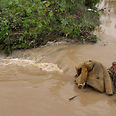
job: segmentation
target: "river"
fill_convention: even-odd
[[[116,0],[102,0],[98,7],[100,8],[107,8],[100,12],[100,17],[102,24],[96,29],[94,33],[100,38],[96,44],[82,44],[74,45],[68,44],[53,46],[42,47],[33,49],[23,50],[17,50],[12,53],[9,57],[6,57],[2,54],[0,54],[0,115],[3,116],[94,116],[116,116],[116,95],[108,96],[104,93],[100,93],[96,91],[91,88],[85,88],[84,90],[78,89],[74,82],[75,77],[74,76],[76,73],[75,66],[79,64],[84,61],[91,59],[98,60],[108,68],[110,67],[113,61],[116,61]],[[78,96],[74,99],[70,101],[68,99],[76,95]]]

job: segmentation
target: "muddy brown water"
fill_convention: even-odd
[[[76,72],[75,69],[75,65],[79,64],[84,61],[91,59],[97,60],[104,64],[108,68],[110,67],[112,62],[116,60],[116,0],[105,0],[100,3],[99,8],[106,8],[104,12],[100,12],[102,22],[101,26],[97,28],[95,32],[100,39],[96,44],[71,45],[64,45],[50,46],[42,48],[31,49],[27,50],[14,51],[11,56],[5,57],[2,53],[0,56],[0,115],[3,116],[78,116],[111,116],[109,115],[116,116],[116,95],[108,96],[104,93],[100,93],[96,91],[91,88],[85,88],[84,90],[78,89],[74,82],[74,76]],[[76,95],[78,96],[71,101],[68,99]]]

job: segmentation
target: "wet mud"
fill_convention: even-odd
[[[82,90],[77,87],[74,82],[75,78],[74,76],[76,73],[75,66],[79,64],[84,61],[91,59],[97,60],[99,61],[108,68],[110,67],[113,61],[116,61],[116,4],[116,0],[110,1],[112,0],[104,0],[98,5],[99,9],[105,8],[104,11],[100,12],[101,20],[102,24],[98,27],[94,33],[100,38],[96,44],[85,44],[81,45],[77,44],[74,45],[70,44],[51,46],[47,46],[42,48],[38,48],[25,50],[14,51],[9,57],[6,57],[2,54],[0,54],[0,114],[2,116],[78,116],[76,115],[83,116],[110,116],[108,115],[116,116],[116,95],[108,96],[104,93],[100,93],[96,91],[92,88],[88,87]],[[77,96],[73,99],[69,100],[69,99],[75,97],[73,96]]]

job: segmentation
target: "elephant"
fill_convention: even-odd
[[[76,66],[76,70],[77,74],[75,75],[76,79],[76,83],[78,86],[78,88],[84,88],[86,84],[92,87],[96,90],[102,93],[106,92],[107,95],[113,95],[114,90],[113,83],[109,74],[106,67],[101,63],[97,61],[93,60],[88,60],[90,61],[86,61]]]

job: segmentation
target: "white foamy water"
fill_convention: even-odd
[[[51,63],[35,63],[37,62],[32,60],[20,59],[17,58],[13,59],[0,59],[0,66],[3,66],[12,65],[12,64],[24,67],[32,66],[30,67],[35,66],[42,70],[50,72],[52,71],[61,72],[62,74],[63,71],[59,68],[57,64]]]

